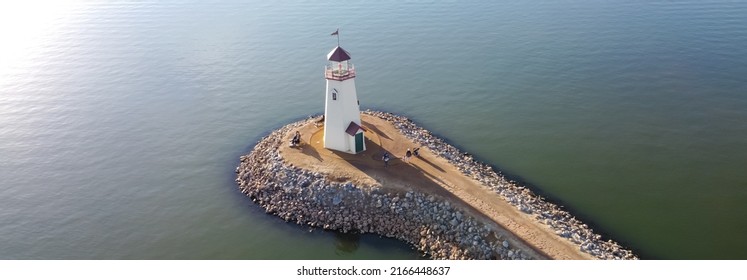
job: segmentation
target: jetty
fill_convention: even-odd
[[[351,154],[323,148],[324,128],[318,116],[295,122],[273,132],[258,142],[253,151],[242,157],[236,180],[241,191],[266,210],[290,222],[342,232],[374,233],[403,240],[434,259],[638,259],[635,254],[611,240],[604,240],[585,224],[566,211],[536,195],[530,189],[509,180],[489,166],[476,160],[404,117],[377,111],[366,111],[361,114],[362,128],[366,133],[366,152]],[[412,150],[419,147],[419,153],[406,162],[402,159],[408,148]],[[295,147],[288,145],[297,131],[301,136],[301,144]],[[393,155],[387,167],[381,158],[385,152]]]
[[[531,190],[506,179],[491,167],[478,161],[402,116],[376,111],[361,112],[355,84],[356,72],[349,53],[340,46],[339,44],[328,53],[324,74],[326,85],[324,114],[286,125],[260,140],[249,154],[241,157],[236,181],[241,191],[270,213],[299,224],[346,232],[374,233],[403,240],[434,259],[635,259],[635,254],[611,240],[604,241],[586,225],[559,207],[534,194]],[[338,30],[331,34],[340,36]]]

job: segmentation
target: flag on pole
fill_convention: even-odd
[[[331,36],[339,35],[339,27],[335,32],[331,33]]]

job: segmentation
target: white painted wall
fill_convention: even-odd
[[[354,79],[353,78],[342,81],[332,80],[327,80],[326,90],[325,113],[324,140],[324,148],[336,150],[349,153],[355,153],[355,137],[347,134],[345,130],[351,121],[361,125],[360,114]],[[337,99],[333,101],[333,93],[336,88]]]

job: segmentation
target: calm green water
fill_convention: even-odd
[[[248,151],[260,137],[292,120],[323,111],[325,55],[337,41],[328,34],[341,26],[342,45],[351,52],[358,71],[357,85],[362,106],[403,114],[562,204],[612,238],[623,242],[647,259],[747,259],[747,149],[747,1],[588,1],[391,1],[315,2],[224,1],[211,3],[179,1],[135,2],[29,3],[25,1],[0,3],[0,259],[363,259],[418,258],[418,253],[399,241],[371,236],[341,235],[297,226],[268,215],[236,190],[233,171],[240,155]]]

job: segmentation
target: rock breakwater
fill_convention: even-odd
[[[411,191],[398,191],[379,185],[356,185],[350,182],[341,182],[324,174],[296,167],[284,160],[278,150],[288,132],[313,122],[316,118],[309,118],[285,126],[260,140],[250,153],[241,157],[241,162],[236,171],[238,175],[236,181],[241,191],[270,213],[298,224],[345,232],[373,233],[403,240],[435,259],[529,259],[532,255],[517,249],[512,240],[498,234],[442,197]],[[435,154],[447,160],[464,174],[478,181],[514,206],[555,230],[556,234],[568,239],[579,246],[581,250],[601,259],[636,259],[636,255],[610,240],[604,241],[587,226],[564,210],[536,195],[530,190],[506,179],[487,165],[479,162],[415,124],[407,118],[383,112],[368,111],[364,113],[391,122],[401,133],[416,143],[427,147]]]
[[[600,235],[595,233],[588,226],[558,206],[545,200],[527,188],[508,180],[489,165],[476,161],[471,155],[463,152],[439,138],[434,136],[431,132],[420,127],[407,118],[389,113],[369,110],[365,113],[391,122],[404,135],[416,143],[428,147],[432,152],[445,159],[455,166],[464,174],[480,182],[486,187],[498,194],[508,202],[527,214],[531,214],[539,221],[553,228],[556,234],[567,239],[580,246],[581,250],[601,259],[638,259],[631,250],[625,249],[612,240],[602,240]]]

